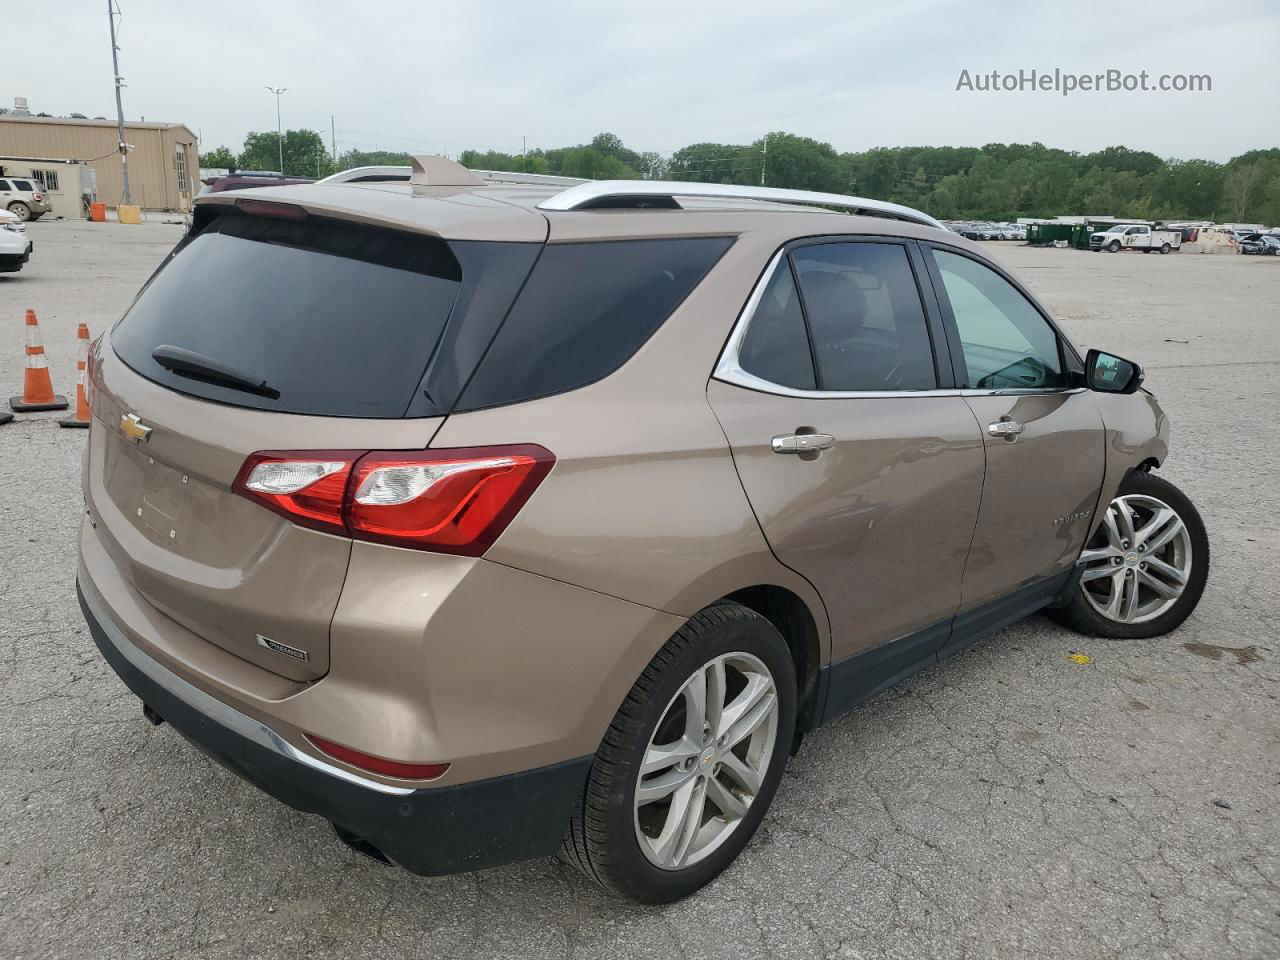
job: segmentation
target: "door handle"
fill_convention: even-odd
[[[1004,417],[1000,420],[989,424],[987,429],[989,434],[994,437],[1001,437],[1007,441],[1013,442],[1024,430],[1024,425],[1008,417]]]
[[[771,443],[773,452],[780,454],[811,454],[815,455],[820,451],[829,449],[835,445],[835,439],[832,435],[817,433],[805,433],[801,434],[779,435],[773,437]]]

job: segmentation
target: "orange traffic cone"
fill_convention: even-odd
[[[22,396],[10,397],[9,405],[12,410],[20,412],[67,409],[68,403],[64,396],[54,394],[43,346],[39,343],[38,322],[34,310],[28,309],[26,313],[26,364],[24,374],[24,388]]]
[[[74,428],[88,428],[91,422],[91,415],[86,396],[86,372],[88,355],[90,344],[90,336],[87,324],[79,323],[77,336],[79,344],[77,366],[77,387],[75,412],[73,416],[57,419],[59,427]]]

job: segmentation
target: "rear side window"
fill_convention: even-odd
[[[738,362],[743,370],[772,383],[797,389],[815,390],[816,383],[808,336],[798,293],[789,263],[784,259],[775,270],[751,318],[750,325],[740,348]]]
[[[457,406],[462,411],[519,402],[564,392],[598,381],[620,367],[646,342],[732,244],[732,237],[674,238],[555,244],[547,246]]]
[[[35,189],[30,182],[16,179],[13,182],[16,188],[17,189],[23,191],[34,191]]]
[[[932,349],[923,308],[905,247],[899,244],[854,242],[821,244],[801,247],[792,252],[819,373],[819,389],[833,391],[888,391],[933,389],[937,386]]]
[[[449,247],[438,239],[321,220],[296,221],[225,214],[180,247],[146,287],[112,333],[111,343],[122,360],[141,375],[181,392],[224,403],[299,414],[378,418],[402,417],[413,400],[461,288],[461,269]],[[250,392],[162,366],[152,355],[161,345],[191,352],[266,385],[263,392]]]

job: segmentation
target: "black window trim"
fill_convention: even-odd
[[[968,373],[955,316],[933,251],[937,250],[964,257],[994,272],[1012,286],[1036,311],[1054,334],[1058,347],[1060,365],[1067,378],[1064,386],[1033,388],[1004,388],[998,389],[959,387],[959,391],[966,395],[1051,394],[1077,392],[1083,389],[1084,364],[1074,346],[1049,313],[1027,289],[999,265],[971,251],[944,243],[929,241],[920,241],[921,248],[925,248],[925,260],[939,306],[949,346],[955,384],[968,384]]]

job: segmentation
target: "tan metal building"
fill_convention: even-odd
[[[87,162],[95,171],[98,200],[111,207],[122,202],[123,184],[116,123],[112,121],[0,115],[0,155],[63,158]],[[198,168],[197,136],[183,124],[148,122],[125,122],[126,141],[134,146],[129,153],[129,170],[132,201],[145,209],[184,211],[188,210],[197,188]]]

